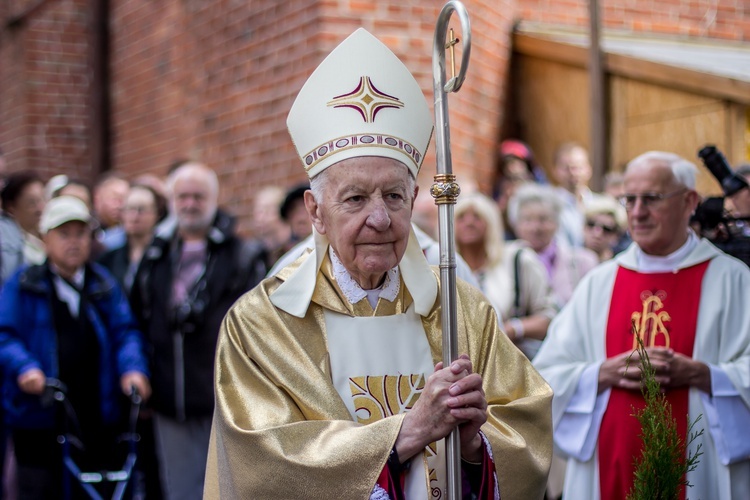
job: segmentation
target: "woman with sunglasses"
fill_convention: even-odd
[[[585,211],[584,238],[584,246],[597,254],[600,262],[611,259],[619,250],[625,248],[630,241],[624,230],[626,223],[626,216],[623,207],[614,200],[608,196],[602,196],[594,200],[587,207]],[[622,243],[623,238],[628,241]]]

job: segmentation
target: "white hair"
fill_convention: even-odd
[[[675,180],[678,184],[691,190],[695,189],[696,184],[697,168],[693,163],[673,153],[660,151],[649,151],[638,156],[629,162],[626,168],[626,173],[632,168],[644,164],[659,164],[667,166],[671,171]]]
[[[201,163],[195,162],[190,162],[180,166],[171,173],[167,178],[166,184],[170,199],[171,208],[173,213],[177,213],[175,205],[174,187],[179,180],[193,178],[197,179],[208,186],[207,209],[204,222],[208,227],[214,221],[218,207],[218,203],[219,181],[216,172]]]
[[[177,181],[184,178],[197,177],[201,178],[201,180],[205,180],[209,188],[210,198],[218,200],[219,182],[216,172],[201,163],[195,162],[187,162],[176,169],[167,177],[166,186],[170,197],[172,197],[174,187]]]
[[[316,202],[319,204],[322,202],[324,195],[329,183],[328,180],[328,171],[329,170],[325,169],[317,175],[310,179],[310,189]]]
[[[513,227],[517,226],[522,209],[528,205],[537,204],[544,206],[549,210],[556,225],[559,225],[559,218],[563,207],[560,198],[553,188],[532,183],[528,183],[520,186],[509,200],[508,209],[508,220]]]

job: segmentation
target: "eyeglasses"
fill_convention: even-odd
[[[603,232],[607,234],[613,234],[617,232],[617,227],[615,226],[605,224],[597,222],[593,220],[586,220],[586,227],[590,229],[599,228]]]
[[[686,192],[688,188],[683,188],[665,194],[659,193],[624,194],[617,199],[623,207],[628,211],[633,209],[638,199],[640,199],[643,207],[647,209],[654,207],[664,200],[680,194]]]
[[[141,215],[139,214],[150,213],[155,209],[153,207],[141,206],[126,206],[121,209],[125,213],[131,213]]]

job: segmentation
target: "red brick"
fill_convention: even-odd
[[[223,201],[240,214],[240,228],[248,229],[247,217],[256,186],[295,183],[305,178],[286,130],[285,117],[297,91],[327,52],[359,25],[371,30],[404,60],[425,92],[426,100],[432,102],[431,51],[434,23],[442,2],[339,0],[276,0],[199,2],[124,0],[112,3],[111,32],[113,166],[124,174],[163,173],[172,158],[188,156],[204,159],[221,173]],[[90,25],[87,21],[89,0],[50,1],[25,25],[11,34],[0,32],[0,143],[14,168],[36,167],[47,176],[73,165],[77,176],[95,175],[90,159]],[[588,23],[587,0],[465,0],[474,28],[474,47],[467,82],[460,93],[449,97],[455,165],[486,186],[494,164],[494,147],[503,118],[511,20],[515,19],[583,27]],[[718,0],[716,16],[706,27],[706,0],[625,0],[621,2],[600,2],[604,27],[748,41],[750,37],[750,13],[739,0]],[[31,4],[36,0],[0,1],[0,19]],[[428,153],[425,165],[434,164],[434,146]]]

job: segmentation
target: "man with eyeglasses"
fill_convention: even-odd
[[[620,199],[627,212],[628,226],[634,243],[624,252],[593,270],[584,278],[571,299],[551,325],[545,342],[533,363],[554,389],[553,416],[556,446],[569,456],[564,498],[611,499],[625,498],[632,485],[634,461],[641,453],[640,424],[633,414],[644,405],[641,389],[641,373],[634,333],[642,339],[684,441],[688,414],[692,422],[700,415],[704,416],[694,430],[706,429],[689,447],[694,454],[699,445],[703,454],[697,469],[687,474],[691,498],[750,499],[750,407],[750,311],[747,307],[750,291],[750,270],[739,261],[723,253],[706,240],[699,239],[687,225],[699,199],[695,189],[696,166],[672,153],[648,152],[632,160],[625,171],[624,193]]]

